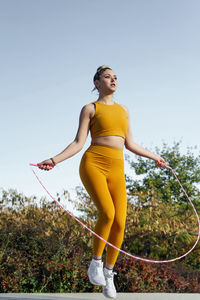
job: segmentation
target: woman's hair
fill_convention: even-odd
[[[101,75],[104,71],[108,69],[112,70],[109,66],[105,65],[101,65],[103,66],[98,67],[96,72],[93,78],[93,82],[95,82],[95,80],[99,80]],[[96,90],[97,89],[96,86],[95,86],[92,91]]]

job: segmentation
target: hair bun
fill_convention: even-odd
[[[105,68],[109,68],[110,70],[110,67],[106,65],[103,65],[97,68],[97,72],[98,72]]]

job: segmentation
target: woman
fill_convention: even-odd
[[[95,232],[104,239],[120,249],[123,240],[126,217],[126,209],[127,205],[126,188],[124,170],[123,147],[136,154],[142,156],[152,159],[163,167],[168,167],[163,158],[141,147],[133,141],[128,108],[113,101],[113,95],[117,88],[117,78],[113,70],[107,66],[101,66],[97,70],[93,80],[96,89],[98,90],[99,96],[97,101],[87,104],[82,109],[80,115],[78,131],[74,141],[70,144],[60,153],[52,158],[39,163],[39,169],[48,170],[52,167],[77,153],[83,148],[89,131],[92,139],[90,147],[84,153],[80,163],[80,176],[83,184],[98,210],[98,220],[95,227]],[[119,251],[107,244],[106,262],[103,268],[102,255],[106,243],[94,235],[93,242],[93,256],[88,271],[88,276],[91,283],[95,285],[102,285],[104,297],[116,298],[116,291],[113,280],[114,276],[113,268],[117,259]]]

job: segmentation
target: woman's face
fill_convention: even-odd
[[[113,70],[107,69],[100,75],[100,79],[95,81],[95,84],[98,90],[103,93],[105,94],[110,93],[114,93],[116,91],[117,85],[117,77],[114,72]]]

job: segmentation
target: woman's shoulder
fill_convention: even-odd
[[[89,115],[93,114],[91,115],[93,115],[95,111],[95,108],[93,102],[91,103],[85,104],[82,108],[82,110],[81,108],[82,113]]]
[[[85,104],[82,108],[82,110],[87,110],[90,111],[93,107],[94,109],[94,103],[96,102],[93,102]]]

